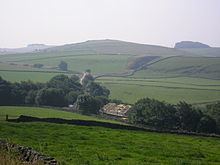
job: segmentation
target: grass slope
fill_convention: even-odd
[[[160,77],[183,76],[194,77],[198,77],[214,79],[220,79],[220,58],[216,57],[171,57],[159,61],[149,66],[144,70],[139,71],[135,73],[133,77],[152,77],[152,74],[155,78],[156,76]]]
[[[63,52],[70,51],[75,52],[76,50],[79,54],[80,51],[85,54],[87,52],[93,53],[96,54],[120,54],[141,55],[147,55],[166,56],[170,56],[183,55],[190,54],[183,51],[171,48],[159,46],[135,43],[122,41],[116,40],[112,40],[106,39],[108,40],[92,40],[80,43],[64,45],[63,46],[59,46],[47,49],[46,51],[49,52]]]
[[[77,113],[73,113],[59,110],[57,110],[49,108],[28,107],[16,106],[0,106],[0,120],[5,120],[5,116],[8,115],[10,119],[11,118],[15,118],[21,115],[26,115],[34,117],[51,118],[56,118],[71,119],[90,120],[100,121],[107,122],[119,123],[119,122],[112,120],[98,119],[100,118],[95,117],[82,115]]]
[[[13,63],[21,65],[19,66],[5,66],[4,68],[17,70],[22,68],[32,70],[33,68],[21,66],[27,64],[33,64],[40,63],[44,64],[46,68],[52,68],[57,66],[61,60],[68,62],[69,70],[74,71],[79,71],[81,72],[87,69],[91,69],[95,73],[102,73],[121,72],[126,71],[128,63],[130,62],[131,57],[140,56],[165,56],[163,57],[183,55],[188,54],[183,51],[165,47],[149,45],[128,42],[113,40],[98,40],[94,41],[89,41],[81,43],[65,45],[51,48],[35,53],[14,54],[8,55],[0,55],[0,61],[6,63]],[[0,64],[0,69],[2,68]]]
[[[130,103],[134,103],[139,99],[145,97],[149,97],[157,99],[163,101],[163,100],[172,103],[176,103],[184,100],[190,103],[195,103],[210,102],[220,100],[220,80],[213,80],[197,78],[181,77],[176,78],[160,78],[156,79],[124,78],[100,78],[96,81],[101,83],[109,89],[110,89],[111,93],[110,97],[115,99],[119,99],[125,102]]]
[[[9,123],[4,121],[0,121],[0,138],[6,139],[12,142],[32,147],[36,150],[54,157],[63,164],[75,165],[89,164],[93,165],[106,164],[117,164],[121,165],[128,164],[184,164],[205,164],[216,165],[220,163],[220,141],[216,138],[185,136],[137,131],[116,130],[99,127],[92,127],[78,126],[43,123]],[[13,107],[1,107],[0,112],[7,111],[13,111]],[[19,109],[16,109],[17,113],[19,113]]]
[[[50,79],[56,75],[61,74],[63,73],[56,73],[40,72],[33,72],[19,71],[21,72],[15,71],[0,71],[0,75],[3,79],[14,82],[23,81],[32,80],[30,81],[39,82],[46,82],[50,80]]]
[[[179,49],[187,52],[188,52],[192,54],[195,54],[195,56],[199,56],[212,57],[220,57],[220,48],[218,47],[214,48],[193,48],[183,49]]]

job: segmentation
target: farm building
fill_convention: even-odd
[[[128,111],[131,107],[130,105],[120,104],[117,105],[116,103],[110,103],[106,104],[102,109],[102,112],[106,114],[115,116],[120,117],[127,117],[127,113]]]

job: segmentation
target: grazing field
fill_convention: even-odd
[[[124,102],[133,103],[137,100],[144,97],[149,97],[166,101],[172,103],[176,103],[184,100],[190,103],[197,103],[210,102],[220,100],[220,58],[216,57],[201,57],[175,56],[173,57],[157,58],[151,64],[151,62],[146,65],[144,70],[137,71],[133,75],[126,78],[121,77],[115,78],[107,78],[103,77],[96,80],[111,90],[111,98],[123,100]],[[77,71],[82,72],[87,69],[91,69],[92,73],[97,75],[99,73],[103,74],[108,73],[121,73],[126,72],[130,65],[133,67],[140,67],[145,61],[143,60],[150,61],[146,57],[124,54],[99,54],[96,52],[91,53],[72,51],[69,51],[32,53],[0,56],[0,76],[5,79],[13,82],[17,81],[30,80],[37,82],[45,82],[54,76],[61,73],[61,72],[53,70],[51,71],[47,69],[46,68],[53,68],[59,64],[61,60],[66,61],[70,72],[66,73],[67,75],[71,75],[71,71]],[[37,69],[30,66],[37,63],[45,64],[43,69]],[[154,56],[150,57],[154,60]],[[24,64],[28,64],[28,66],[24,66]],[[8,64],[13,63],[13,66]]]
[[[36,82],[46,82],[56,75],[61,74],[63,73],[57,73],[53,72],[55,73],[45,72],[36,72],[18,71],[20,72],[16,71],[0,71],[0,76],[4,79],[12,82],[25,81],[30,80]]]
[[[220,80],[214,80],[197,78],[181,77],[176,78],[169,78],[147,79],[133,78],[100,78],[96,80],[103,85],[110,89],[111,93],[110,97],[115,99],[119,99],[125,102],[130,103],[134,103],[139,99],[145,97],[155,98],[156,99],[169,102],[174,104],[180,101],[186,101],[190,103],[197,103],[210,102],[220,100]]]
[[[62,164],[70,165],[75,164],[77,165],[88,164],[96,165],[101,164],[168,164],[214,164],[220,164],[220,141],[218,138],[175,135],[173,134],[167,134],[137,131],[116,130],[102,127],[95,127],[77,126],[61,124],[41,123],[36,122],[32,123],[10,123],[0,120],[0,139],[6,139],[11,142],[31,147],[38,151],[48,155],[54,157]],[[33,108],[23,108],[24,110],[20,107],[1,107],[0,112],[4,115],[6,112],[15,111],[17,115],[22,114],[28,115],[34,111]],[[51,115],[48,108],[47,114],[43,114],[43,108],[37,116],[45,116],[49,117],[54,116],[68,118],[71,116],[66,116],[65,112],[59,112],[61,114],[55,114],[59,111],[52,110]],[[80,118],[83,116],[79,116],[75,118]]]
[[[173,77],[178,76],[197,77],[215,79],[220,79],[220,58],[216,57],[169,57],[171,58],[166,58],[155,63],[149,66],[144,70],[141,70],[135,73],[133,77],[140,77],[144,78],[151,77]]]
[[[220,48],[218,47],[213,47],[211,48],[191,48],[185,49],[187,48],[183,49],[179,49],[187,52],[188,52],[195,55],[195,56],[199,56],[214,57],[220,57]]]
[[[4,57],[0,56],[0,60],[4,62],[17,64],[17,66],[13,65],[10,65],[3,67],[9,69],[15,69],[17,70],[21,68],[30,69],[32,70],[33,68],[21,66],[19,65],[29,65],[38,64],[36,63],[44,64],[44,67],[49,68],[57,67],[62,60],[68,63],[68,70],[73,71],[83,72],[87,69],[91,69],[93,73],[107,73],[122,72],[126,70],[128,62],[134,56],[130,55],[126,55],[108,54],[83,54],[79,55],[69,52],[70,53],[62,52],[60,54],[54,53],[49,53],[35,54],[21,55],[17,55],[16,57],[13,55],[7,55],[7,57],[3,56]],[[3,68],[1,65],[0,64],[0,69]]]
[[[34,117],[49,118],[56,118],[71,119],[90,120],[107,122],[120,123],[117,121],[111,120],[107,120],[91,116],[82,115],[77,113],[73,113],[59,110],[57,110],[49,108],[28,107],[24,107],[20,106],[16,107],[17,106],[0,106],[0,120],[5,120],[6,115],[8,115],[10,119],[11,118],[16,118],[20,116],[21,115],[26,115]]]
[[[86,70],[87,69],[92,69],[90,70],[94,73],[107,73],[118,72],[122,72],[126,69],[128,60],[132,56],[128,55],[82,55],[78,56],[71,56],[67,57],[51,58],[49,61],[48,59],[32,60],[26,61],[26,63],[32,64],[36,63],[40,63],[46,65],[53,66],[57,66],[60,62],[62,60],[68,63],[68,69],[72,71],[77,71],[82,72]]]

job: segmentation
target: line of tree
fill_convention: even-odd
[[[35,83],[31,81],[25,81],[13,83],[5,80],[0,77],[0,105],[20,105],[53,106],[63,107],[72,104],[77,105],[79,112],[85,114],[98,114],[101,107],[109,102],[113,102],[108,97],[110,93],[108,89],[95,82],[91,79],[82,85],[81,86],[79,77],[75,75],[69,77],[65,75],[57,75],[49,80],[47,83]],[[158,129],[188,131],[193,132],[216,133],[220,134],[220,102],[212,104],[206,106],[205,110],[193,107],[192,105],[185,102],[180,102],[176,105],[171,104],[148,98],[144,98],[139,100],[134,104],[129,112],[129,119],[130,123],[151,127]],[[122,101],[115,100],[120,103]]]
[[[52,78],[46,83],[35,83],[31,81],[27,81],[17,82],[13,83],[5,80],[0,77],[0,105],[22,105],[51,106],[55,106],[62,107],[67,106],[70,104],[78,104],[79,109],[81,113],[89,114],[98,113],[100,108],[109,101],[108,97],[110,93],[108,89],[104,87],[99,84],[92,81],[88,81],[86,85],[82,86],[79,81],[79,77],[75,75],[71,77],[61,74],[63,75],[58,75]]]
[[[220,102],[206,106],[206,110],[205,112],[200,109],[193,107],[192,105],[185,102],[180,102],[176,105],[168,104],[170,103],[163,102],[153,99],[148,98],[144,98],[137,101],[132,108],[129,113],[129,120],[132,124],[136,124],[154,128],[162,130],[174,130],[194,132],[211,133],[220,133]]]

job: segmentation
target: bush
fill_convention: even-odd
[[[179,102],[176,107],[177,111],[177,115],[179,119],[178,121],[178,125],[179,129],[183,130],[192,131],[197,131],[197,126],[200,120],[203,115],[201,111],[194,108],[193,108],[191,104],[187,104],[186,102]]]
[[[142,99],[141,99],[135,103],[135,104],[132,108],[130,113],[129,114],[129,118],[130,122],[137,124],[140,124],[149,126],[154,127],[158,129],[175,129],[177,124],[177,121],[176,110],[173,105],[168,104],[163,102],[158,101],[154,99],[146,98]]]
[[[91,81],[91,82],[88,83],[85,88],[86,92],[90,95],[95,96],[101,96],[108,97],[110,93],[110,91],[106,88],[96,83]]]
[[[81,91],[82,89],[82,88],[81,84],[80,84],[72,79],[71,79],[67,76],[62,74],[60,75],[54,76],[54,77],[50,79],[50,80],[47,84],[48,87],[51,88],[55,88],[62,89],[66,92],[64,93],[67,93],[71,91]]]
[[[197,127],[197,132],[210,133],[215,133],[216,131],[216,123],[214,119],[209,116],[203,116],[200,120]]]
[[[145,126],[150,126],[159,129],[177,130],[195,132],[212,133],[216,133],[216,124],[215,120],[211,117],[207,115],[204,115],[199,109],[195,109],[191,104],[187,104],[186,102],[180,102],[175,106],[167,103],[152,99],[147,98],[143,98],[136,102],[129,113],[129,120],[131,123],[144,125]]]
[[[66,102],[64,97],[65,95],[64,96],[64,91],[60,89],[52,88],[44,88],[40,90],[39,90],[36,97],[35,101],[37,105],[44,105],[53,106],[57,106],[61,107],[66,105]]]
[[[215,121],[217,126],[217,132],[220,133],[220,101],[212,104],[207,105],[207,108],[206,106],[208,113],[208,115],[212,117]]]
[[[2,79],[0,75],[0,105],[8,105],[12,102],[10,101],[11,99],[11,93],[12,87],[11,83],[7,81]]]
[[[79,95],[77,99],[77,103],[79,107],[80,112],[83,114],[98,114],[100,109],[101,105],[100,101],[96,99],[92,96],[84,94],[83,95]]]
[[[76,101],[79,94],[77,92],[73,91],[69,92],[65,97],[65,98],[68,104],[72,104]]]
[[[67,71],[68,69],[68,64],[65,62],[63,61],[62,60],[58,66],[60,70]]]
[[[36,64],[34,64],[33,67],[36,68],[41,68],[45,65],[38,63]]]
[[[25,98],[25,104],[32,105],[36,104],[35,103],[35,99],[37,95],[37,92],[39,92],[35,90],[31,90],[31,92],[30,90]]]

